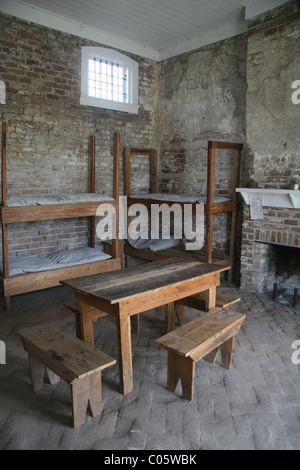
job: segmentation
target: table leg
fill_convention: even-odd
[[[165,332],[167,333],[175,329],[175,311],[174,302],[170,303],[165,305]]]
[[[130,318],[131,317],[128,316],[117,319],[117,330],[118,352],[118,361],[119,369],[120,387],[121,393],[126,394],[132,391],[133,387],[132,359],[131,336],[131,327]]]

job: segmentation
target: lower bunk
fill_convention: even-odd
[[[197,250],[186,250],[184,246],[181,246],[175,239],[173,246],[166,244],[164,245],[164,240],[154,241],[152,242],[157,242],[159,243],[148,244],[147,249],[133,247],[129,242],[124,243],[125,264],[127,268],[131,265],[134,258],[141,259],[148,261],[157,261],[165,259],[177,257],[177,258],[196,259],[200,262],[205,262],[205,249]],[[231,268],[232,257],[216,250],[212,254],[212,263],[223,265],[228,267],[229,271]]]
[[[68,279],[91,275],[121,269],[121,258],[113,258],[109,255],[95,248],[86,247],[68,250],[62,250],[54,253],[26,256],[15,256],[9,257],[9,277],[0,277],[1,281],[6,310],[10,311],[10,298],[13,296],[26,293],[61,285],[60,281]]]

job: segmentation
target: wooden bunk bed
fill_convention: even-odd
[[[113,170],[113,198],[107,198],[102,196],[98,198],[95,192],[95,137],[91,135],[90,146],[91,153],[90,180],[90,193],[78,195],[80,202],[76,202],[76,195],[72,194],[69,202],[58,201],[54,200],[42,205],[16,205],[10,206],[7,194],[7,168],[6,159],[7,125],[3,121],[2,126],[2,202],[0,215],[2,227],[2,275],[0,279],[2,287],[6,310],[10,310],[10,297],[15,295],[60,285],[61,280],[116,270],[121,268],[117,239],[112,240],[112,248],[111,255],[104,255],[99,249],[95,249],[95,217],[98,206],[108,202],[114,206],[116,211],[116,225],[118,221],[119,177],[119,133],[114,133]],[[44,268],[39,268],[39,272],[30,272],[14,275],[10,272],[10,263],[12,259],[21,263],[22,256],[9,257],[8,250],[8,238],[7,233],[8,225],[15,223],[37,221],[90,217],[90,233],[89,248],[83,249],[83,256],[77,252],[80,249],[68,250],[67,255],[69,262],[66,267],[62,264],[66,251],[55,252],[53,265]],[[70,265],[72,261],[72,253],[76,251],[76,258],[75,265]],[[86,252],[88,257],[84,258]],[[29,259],[37,255],[32,255]],[[29,204],[32,204],[31,198]]]
[[[239,179],[241,153],[243,145],[238,143],[234,143],[215,141],[208,141],[207,169],[207,194],[204,196],[198,196],[194,197],[163,194],[157,193],[157,151],[154,149],[138,149],[126,147],[124,151],[125,193],[128,199],[127,201],[128,207],[133,204],[140,203],[145,205],[150,208],[152,203],[166,203],[171,205],[175,202],[183,206],[184,204],[191,203],[194,211],[196,203],[204,202],[204,213],[206,217],[206,233],[204,249],[197,251],[186,251],[183,247],[179,246],[170,248],[156,252],[154,251],[135,248],[128,243],[124,247],[125,256],[127,265],[129,265],[131,257],[135,257],[153,261],[174,257],[192,257],[210,263],[214,262],[228,266],[229,274],[229,280],[232,280],[232,274],[234,263],[234,254],[238,201],[235,189],[238,187]],[[215,197],[216,153],[217,149],[223,149],[231,151],[229,154],[234,156],[234,169],[232,195],[232,199]],[[150,157],[150,194],[141,194],[137,196],[131,194],[131,155],[144,156]],[[213,229],[214,215],[222,213],[232,213],[229,247],[229,254],[213,250]]]

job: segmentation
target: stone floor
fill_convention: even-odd
[[[70,387],[64,381],[52,386],[46,382],[42,391],[34,393],[31,387],[27,356],[17,334],[18,330],[47,320],[75,334],[73,314],[61,305],[72,298],[72,292],[65,286],[14,297],[11,301],[12,307],[9,314],[2,309],[0,315],[0,338],[6,344],[6,364],[0,364],[0,449],[9,450],[33,449],[64,450],[76,449],[125,451],[146,450],[176,450],[180,451],[215,450],[289,450],[300,450],[300,376],[299,371],[300,343],[293,346],[294,341],[299,340],[300,312],[299,302],[294,308],[289,304],[274,302],[269,294],[254,294],[240,291],[225,284],[222,291],[240,294],[242,299],[238,306],[239,311],[246,314],[246,320],[236,338],[232,368],[228,371],[217,364],[211,364],[203,360],[196,364],[195,393],[193,402],[182,399],[180,385],[175,394],[166,390],[166,351],[154,345],[154,340],[163,334],[163,309],[145,312],[141,317],[140,334],[132,333],[133,354],[134,390],[125,397],[119,393],[118,369],[117,365],[103,371],[103,413],[94,419],[88,413],[84,424],[74,430],[71,425]],[[116,358],[117,352],[114,319],[106,317],[95,323],[95,346]],[[199,312],[187,309],[187,320],[194,318]]]

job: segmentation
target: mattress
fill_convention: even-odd
[[[191,203],[206,204],[207,200],[207,195],[192,196],[178,195],[174,194],[162,193],[142,193],[140,194],[130,196],[131,198],[142,199],[154,200],[163,201],[187,203]],[[229,198],[220,196],[216,196],[214,199],[214,203],[221,203],[230,201],[233,199]]]
[[[32,255],[22,256],[8,256],[9,270],[9,277],[21,274],[40,272],[48,270],[54,270],[60,268],[75,266],[93,262],[103,261],[111,258],[111,256],[100,251],[100,250],[88,247],[83,248],[79,248],[67,250],[63,250],[52,253]],[[2,269],[2,262],[1,264],[1,271]]]
[[[32,196],[15,196],[11,195],[7,197],[7,207],[30,206],[39,206],[55,204],[81,203],[84,202],[99,202],[114,201],[114,199],[110,197],[94,193],[59,193],[61,194],[46,196],[40,196],[36,195]]]
[[[180,245],[180,240],[172,238],[171,236],[169,239],[162,239],[146,238],[148,239],[139,238],[136,240],[131,239],[128,235],[127,241],[133,248],[145,250],[149,250],[155,252],[178,246]]]

